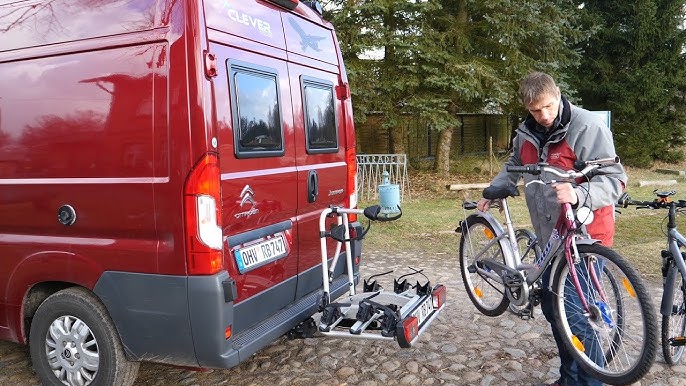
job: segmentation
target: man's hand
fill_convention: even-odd
[[[576,193],[574,189],[570,183],[556,183],[552,185],[553,188],[556,192],[557,198],[557,202],[561,204],[564,203],[569,203],[572,205],[576,205],[578,202],[578,198]]]
[[[481,198],[477,203],[477,209],[482,212],[485,212],[489,210],[490,208],[491,200],[483,198]]]

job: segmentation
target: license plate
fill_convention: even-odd
[[[418,324],[420,327],[427,318],[434,310],[433,304],[433,300],[431,296],[427,296],[427,298],[412,312],[412,316],[416,316],[418,320]]]
[[[288,255],[288,250],[286,246],[285,237],[281,232],[272,237],[263,241],[235,250],[234,255],[240,273],[256,268],[265,264],[279,259]]]

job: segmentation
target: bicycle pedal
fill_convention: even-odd
[[[679,337],[670,338],[670,345],[673,346],[682,346],[686,345],[686,336],[677,336]]]
[[[519,317],[523,320],[529,320],[534,319],[533,313],[532,310],[527,309],[525,308],[526,309],[521,309],[519,312]]]

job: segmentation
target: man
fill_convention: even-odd
[[[552,77],[542,72],[535,72],[526,76],[520,84],[520,99],[529,114],[517,130],[517,134],[513,140],[513,151],[505,165],[523,165],[544,162],[564,170],[573,169],[574,160],[592,160],[616,156],[611,132],[599,116],[572,104],[563,96]],[[558,183],[551,185],[531,184],[526,188],[525,197],[535,231],[539,239],[544,243],[549,239],[558,217],[561,203],[570,203],[575,207],[585,206],[592,210],[594,215],[593,221],[586,225],[586,231],[592,238],[600,240],[606,246],[612,246],[614,233],[614,204],[626,185],[627,177],[620,164],[601,168],[599,173],[590,179],[573,186],[569,183]],[[560,379],[551,385],[572,386],[595,386],[603,384],[591,377],[578,367],[570,353],[565,348],[553,314],[553,297],[548,288],[550,276],[550,266],[543,275],[542,310],[551,327],[560,355]],[[504,167],[491,183],[500,186],[515,184],[521,175],[508,173]],[[477,204],[478,210],[487,211],[490,206],[490,200],[482,199]]]

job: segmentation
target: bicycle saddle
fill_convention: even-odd
[[[484,189],[482,194],[484,198],[492,200],[505,198],[510,197],[519,196],[519,192],[515,185],[497,186],[491,185]]]

